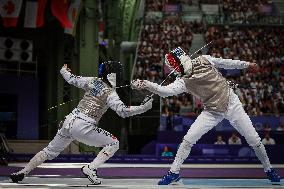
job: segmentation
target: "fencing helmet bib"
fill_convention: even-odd
[[[104,81],[110,84],[111,84],[112,87],[118,87],[122,85],[123,85],[123,68],[122,64],[118,61],[106,61],[99,65],[98,72],[98,77],[102,78]]]

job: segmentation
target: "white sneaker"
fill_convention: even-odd
[[[101,181],[97,176],[97,170],[92,170],[88,167],[90,166],[83,166],[81,169],[82,173],[93,183],[91,184],[98,185],[102,183]]]

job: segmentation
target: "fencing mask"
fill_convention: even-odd
[[[123,85],[123,68],[122,64],[118,61],[108,61],[101,63],[99,66],[98,73],[98,77],[102,78],[103,80],[104,81],[113,87],[118,87],[122,85]]]
[[[190,75],[192,71],[192,65],[190,57],[187,55],[186,54],[181,47],[177,47],[169,53],[165,55],[165,59],[166,65],[172,70],[176,70],[174,71],[177,75],[181,76],[187,74],[185,75]]]

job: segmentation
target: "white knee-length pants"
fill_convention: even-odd
[[[59,155],[74,139],[90,146],[100,147],[104,147],[108,145],[117,144],[119,143],[116,137],[110,133],[96,126],[92,120],[82,114],[76,114],[76,109],[66,117],[63,124],[62,128],[58,130],[56,135],[53,140],[49,143],[47,147],[42,150],[46,152],[48,159],[53,159]]]
[[[253,147],[260,144],[261,140],[252,123],[249,117],[243,108],[242,104],[239,99],[237,95],[231,89],[230,94],[228,108],[226,112],[222,113],[218,112],[214,112],[206,110],[202,111],[202,112],[191,126],[184,138],[187,141],[192,145],[196,143],[202,136],[214,127],[220,122],[224,119],[227,119],[234,128],[243,136],[244,136],[249,145]]]

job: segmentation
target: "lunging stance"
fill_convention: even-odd
[[[32,170],[43,163],[44,161],[53,159],[59,155],[74,139],[90,146],[103,147],[95,159],[89,164],[81,168],[84,175],[94,184],[101,184],[100,180],[97,176],[97,168],[114,155],[114,154],[119,148],[119,142],[115,136],[97,126],[100,119],[109,107],[113,110],[120,116],[124,118],[130,116],[143,113],[152,108],[152,99],[150,99],[139,106],[131,106],[127,107],[120,99],[115,89],[122,83],[122,66],[120,62],[112,61],[102,63],[99,67],[99,77],[86,77],[76,76],[70,73],[70,69],[65,64],[60,71],[63,77],[68,83],[84,90],[85,92],[84,96],[75,109],[68,115],[66,117],[61,127],[52,141],[41,151],[37,153],[23,169],[16,173],[11,174],[10,177],[14,183],[23,180],[25,176],[29,174]]]

